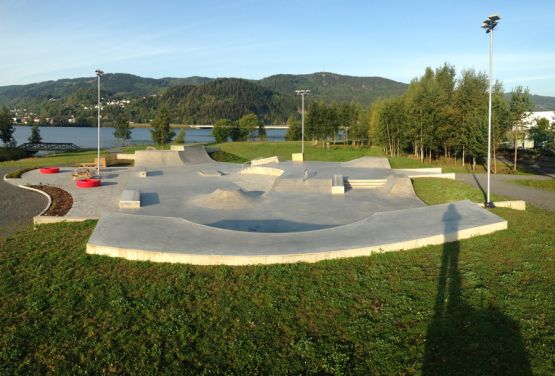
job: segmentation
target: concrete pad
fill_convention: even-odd
[[[293,153],[292,156],[292,161],[295,162],[303,162],[304,160],[304,154],[302,153]]]
[[[511,201],[500,201],[494,202],[495,207],[505,208],[509,208],[514,210],[525,211],[526,209],[526,202],[522,200],[513,200]],[[477,204],[481,207],[485,207],[483,203],[481,203]]]
[[[335,174],[332,179],[332,184],[331,193],[334,194],[344,194],[345,192],[345,188],[343,175]]]
[[[411,173],[407,173],[407,176],[412,179],[417,178],[439,178],[451,180],[455,180],[455,173],[441,173],[435,174],[421,173],[415,174]]]
[[[134,160],[135,158],[135,154],[127,153],[117,153],[116,156],[117,159],[128,160]]]
[[[235,265],[304,262],[316,262],[321,260],[368,255],[372,253],[414,248],[464,239],[506,229],[507,221],[469,201],[460,201],[455,203],[380,213],[354,223],[321,230],[279,234],[233,231],[198,224],[179,218],[157,217],[112,213],[104,215],[100,220],[87,245],[87,253],[137,260],[208,265],[220,264]]]
[[[136,190],[125,189],[122,193],[120,199],[119,203],[119,207],[123,209],[131,209],[140,208],[141,204],[140,195],[140,191]]]
[[[256,174],[274,176],[280,176],[282,175],[284,171],[280,169],[268,167],[252,166],[242,170],[241,173],[246,174]]]

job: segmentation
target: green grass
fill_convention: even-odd
[[[524,212],[496,208],[493,212],[509,220],[509,230],[445,245],[343,260],[304,264],[235,267],[217,266],[209,267],[135,262],[85,254],[85,244],[96,223],[92,222],[44,225],[18,233],[0,247],[0,373],[117,374],[359,374],[500,375],[555,374],[555,315],[555,266],[553,248],[555,241],[555,215],[532,207]],[[417,180],[416,191],[426,203],[480,197],[476,189],[446,179]]]
[[[294,141],[289,141],[285,142],[238,142],[218,144],[214,145],[220,148],[220,150],[236,156],[241,160],[247,161],[262,157],[278,156],[282,160],[291,160],[293,153],[300,153],[301,149],[301,143]],[[381,148],[377,147],[365,148],[366,147],[357,148],[339,145],[335,146],[331,145],[329,150],[321,147],[312,147],[310,142],[305,142],[305,160],[326,161],[346,161],[365,156],[383,156]]]
[[[24,168],[35,168],[47,166],[53,166],[66,165],[80,163],[93,162],[97,156],[97,150],[85,150],[85,151],[61,153],[57,154],[51,154],[47,156],[26,158],[14,161],[1,162],[0,166],[4,167],[13,166]],[[105,157],[110,154],[106,151],[101,150],[101,157]]]
[[[481,190],[471,187],[467,184],[461,181],[435,178],[418,178],[413,180],[413,185],[420,198],[428,205],[434,205],[442,203],[452,202],[462,200],[469,200],[477,203],[481,203],[485,202],[485,198],[484,194]],[[492,195],[492,199],[495,201],[505,200],[505,197],[497,195]],[[447,185],[448,189],[444,189]]]
[[[555,180],[551,179],[552,180],[534,180],[529,179],[525,180],[512,180],[508,181],[508,182],[533,188],[555,192]]]

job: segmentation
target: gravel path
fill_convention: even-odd
[[[15,232],[21,227],[32,223],[32,218],[40,213],[47,206],[47,199],[41,194],[17,187],[7,183],[3,179],[5,174],[17,169],[16,167],[0,167],[0,237],[6,237]]]
[[[491,176],[491,192],[497,194],[507,196],[515,199],[524,200],[536,206],[555,211],[555,192],[548,191],[519,185],[509,182],[512,180],[547,180],[554,179],[548,176],[528,175],[504,175],[500,174]],[[481,189],[485,192],[487,185],[487,174],[462,174],[456,173],[456,180],[460,180]]]

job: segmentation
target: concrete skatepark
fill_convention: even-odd
[[[507,228],[506,221],[468,201],[427,207],[414,193],[410,177],[425,176],[452,177],[437,170],[392,170],[387,159],[366,157],[343,163],[279,161],[275,158],[256,160],[244,165],[216,162],[211,159],[202,146],[190,146],[180,150],[144,150],[126,158],[134,158],[134,168],[109,168],[102,172],[103,185],[98,188],[82,190],[75,188],[70,177],[72,169],[62,169],[60,174],[45,176],[34,170],[24,174],[17,184],[50,184],[66,190],[74,197],[74,205],[63,220],[100,219],[87,245],[87,252],[136,260],[201,264],[227,264],[231,265],[280,263],[304,261],[311,262],[327,259],[367,255],[371,253],[414,248],[430,244],[438,244],[493,232]]]

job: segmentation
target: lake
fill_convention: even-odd
[[[56,142],[73,143],[82,148],[97,148],[97,127],[40,127],[40,132],[43,142]],[[208,143],[215,142],[210,129],[192,129],[186,129],[185,143],[195,143],[197,142]],[[132,128],[132,139],[127,141],[126,144],[152,144],[151,136],[149,128]],[[100,138],[101,148],[106,148],[120,145],[119,141],[113,136],[114,128],[100,128]],[[18,145],[26,142],[31,133],[31,127],[27,126],[15,126],[14,137]],[[268,141],[284,141],[287,129],[266,129]],[[177,134],[180,129],[173,129]]]

